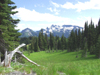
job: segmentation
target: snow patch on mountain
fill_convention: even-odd
[[[50,30],[48,31],[52,33],[52,29],[48,29]]]
[[[52,26],[48,28],[48,26],[45,30],[44,28],[44,33],[50,33],[50,32],[53,33],[54,31],[59,32],[64,32],[62,33],[69,32],[70,33],[72,29],[75,30],[80,28],[81,29],[83,28],[78,26],[72,25],[61,25],[63,26],[55,25],[50,25]],[[46,31],[47,31],[48,32],[46,32]]]
[[[43,29],[43,33],[45,34],[46,32],[47,36],[50,36],[50,32],[53,33],[54,36],[56,36],[56,35],[60,37],[62,36],[63,33],[66,38],[70,35],[72,29],[73,30],[75,31],[77,29],[78,30],[79,28],[81,32],[83,28],[75,25],[61,25],[63,26],[57,25],[50,25],[52,26],[45,28],[47,29]],[[32,30],[28,28],[24,29],[21,33],[22,33],[22,35],[21,37],[25,37],[34,36],[38,36],[40,31],[42,30],[39,30],[35,32]]]

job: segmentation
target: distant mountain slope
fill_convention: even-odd
[[[37,33],[32,30],[28,28],[25,29],[21,31],[22,35],[19,37],[26,37],[33,36],[37,36]]]
[[[46,32],[49,37],[50,32],[53,33],[54,36],[56,36],[56,35],[60,37],[62,36],[63,33],[66,38],[69,36],[69,35],[72,29],[74,30],[78,29],[77,30],[79,29],[82,30],[82,27],[77,26],[73,25],[61,25],[63,26],[55,25],[50,25],[52,26],[45,28],[47,29],[43,29],[43,33],[45,34]],[[28,28],[25,29],[21,31],[22,35],[19,37],[25,37],[34,36],[38,36],[40,31],[41,30],[39,30],[35,32],[32,30]]]

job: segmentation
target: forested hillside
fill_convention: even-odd
[[[97,58],[100,58],[100,50],[99,49],[100,45],[99,47],[100,43],[99,45],[100,41],[100,20],[98,21],[98,25],[94,25],[94,23],[93,24],[92,19],[90,24],[87,23],[89,22],[85,22],[84,31],[83,29],[81,33],[79,29],[78,33],[77,31],[73,32],[72,30],[70,37],[68,39],[68,50],[69,52],[74,51],[84,50],[82,52],[82,57],[86,57],[87,56],[87,52],[91,52],[89,53],[92,54],[96,55]]]
[[[92,19],[89,25],[88,22],[85,22],[84,28],[83,30],[77,29],[79,30],[75,29],[77,30],[72,30],[70,36],[68,38],[64,37],[64,36],[63,34],[61,38],[58,36],[54,37],[52,33],[51,32],[49,36],[51,37],[47,37],[47,34],[44,35],[43,33],[43,29],[41,29],[41,32],[40,32],[38,37],[21,38],[20,43],[24,42],[26,43],[28,47],[24,48],[27,50],[30,50],[30,52],[36,51],[35,52],[48,50],[48,51],[52,50],[51,51],[57,50],[55,51],[60,50],[67,50],[69,52],[73,52],[75,51],[80,52],[78,51],[82,50],[81,54],[82,53],[81,57],[82,56],[83,57],[87,57],[87,52],[90,52],[90,54],[96,55],[97,58],[100,58],[99,45],[100,35],[99,37],[100,33],[100,21],[99,19],[98,25],[94,25],[94,23],[92,21]],[[78,53],[77,55],[78,58]],[[30,49],[27,49],[28,48]]]

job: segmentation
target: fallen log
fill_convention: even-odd
[[[11,51],[8,55],[6,50],[5,54],[5,58],[1,63],[2,66],[7,67],[12,67],[10,66],[11,62],[11,61],[15,53],[18,53],[28,61],[32,63],[33,64],[38,65],[36,66],[41,66],[39,65],[26,57],[23,53],[19,51],[19,48],[23,47],[24,46],[25,46],[24,42],[23,44],[19,45],[16,49],[12,51]]]
[[[26,57],[23,53],[22,55],[22,52],[18,51],[16,52],[18,53],[28,61],[33,64],[38,65],[36,66],[41,66],[39,65]]]

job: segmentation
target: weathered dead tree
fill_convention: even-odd
[[[0,67],[1,65],[1,51],[0,53]]]
[[[36,66],[41,66],[39,65],[26,57],[20,50],[19,52],[19,48],[23,47],[24,46],[25,46],[24,42],[23,44],[19,45],[16,49],[12,51],[11,51],[8,55],[6,50],[5,54],[5,58],[1,63],[2,66],[7,67],[12,67],[10,66],[11,62],[11,61],[15,53],[18,53],[28,61],[32,63],[33,64],[38,65]]]
[[[21,54],[21,56],[25,58],[25,59],[33,64],[38,65],[36,66],[41,66],[39,65],[26,57],[24,54],[21,53],[23,52],[17,51],[17,53]]]

